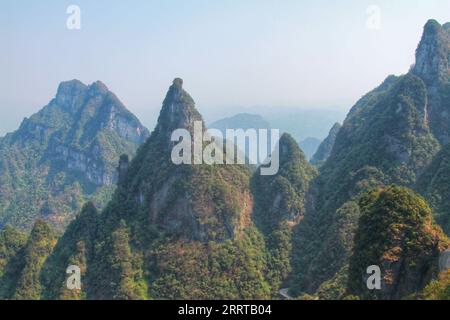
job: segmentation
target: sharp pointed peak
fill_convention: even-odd
[[[87,85],[81,81],[77,79],[71,79],[73,80],[64,81],[59,84],[57,91],[57,96],[66,96],[70,95],[74,96],[87,90],[92,93],[105,94],[109,92],[108,88],[102,81],[98,80],[89,85]]]
[[[286,143],[290,144],[292,143],[296,143],[295,139],[293,138],[291,134],[287,133],[283,133],[280,138],[280,143]]]
[[[428,31],[434,31],[438,30],[442,28],[441,24],[436,20],[434,19],[429,19],[426,23],[424,27],[425,30]]]
[[[102,81],[98,80],[94,82],[88,87],[90,91],[101,94],[105,94],[109,92],[109,90],[108,88]]]
[[[175,78],[170,86],[163,104],[165,105],[173,102],[180,101],[184,100],[183,101],[190,104],[195,104],[195,103],[191,97],[183,88],[183,83],[184,83],[183,79],[179,78]]]
[[[280,154],[280,158],[281,162],[284,162],[289,161],[293,159],[295,160],[302,159],[306,161],[306,158],[303,151],[301,149],[297,142],[291,135],[287,133],[283,133],[279,141]]]
[[[179,78],[175,78],[173,81],[172,86],[173,86],[178,89],[181,90],[183,86],[183,79]]]
[[[64,81],[60,83],[57,90],[57,94],[63,94],[71,91],[78,90],[83,90],[87,88],[87,84],[86,86],[84,83],[77,79],[71,79],[73,80]]]
[[[425,25],[421,41],[416,51],[416,62],[412,72],[429,84],[438,81],[446,79],[450,76],[449,61],[450,63],[450,24],[441,25],[437,20],[429,20]]]
[[[170,87],[164,100],[158,121],[158,125],[159,131],[164,130],[191,129],[194,121],[203,121],[202,117],[195,107],[195,103],[191,96],[183,88],[183,80],[180,78],[175,78]]]

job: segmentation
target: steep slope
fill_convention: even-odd
[[[319,165],[319,166],[325,162],[328,158],[330,155],[334,145],[337,135],[339,131],[342,126],[338,123],[336,123],[331,129],[327,137],[319,146],[316,152],[313,156],[311,160],[311,163],[315,165]]]
[[[259,169],[252,178],[252,190],[255,198],[254,217],[256,224],[264,235],[269,253],[268,266],[269,277],[272,282],[275,292],[286,281],[291,269],[292,229],[303,217],[306,210],[307,196],[310,181],[317,176],[317,172],[308,162],[294,139],[289,134],[285,134],[279,139],[280,159],[280,168],[277,174],[273,176],[262,176]]]
[[[75,237],[75,242],[93,243],[85,253],[80,266],[85,270],[83,295],[89,299],[145,299],[149,298],[168,299],[180,298],[197,299],[267,298],[271,292],[262,272],[266,269],[264,240],[253,224],[251,218],[253,203],[249,185],[250,173],[246,167],[238,165],[175,165],[171,160],[171,154],[174,143],[170,141],[172,132],[183,127],[192,133],[195,121],[202,121],[193,100],[183,88],[181,79],[175,79],[165,98],[156,128],[147,141],[139,150],[135,158],[129,163],[122,157],[120,167],[121,171],[118,188],[112,200],[98,218],[97,224],[80,222],[86,215],[82,215],[70,225],[45,268],[45,274],[60,273],[46,285],[49,298],[61,298],[61,271],[79,255],[79,250],[64,241]],[[76,225],[97,225],[94,240]],[[95,216],[94,212],[86,216]]]
[[[441,26],[436,20],[431,20],[426,24],[422,39],[417,51],[416,63],[412,72],[422,78],[427,86],[428,98],[428,122],[433,133],[444,148],[436,157],[420,179],[417,185],[417,190],[427,199],[434,210],[437,222],[442,226],[448,234],[450,231],[450,208],[448,204],[448,200],[450,176],[449,148],[450,138],[450,22]]]
[[[406,188],[391,186],[386,188],[373,190],[364,195],[360,202],[361,216],[355,238],[354,251],[350,260],[348,292],[364,299],[400,299],[410,297],[419,294],[422,290],[439,272],[438,265],[440,254],[447,248],[450,243],[440,228],[433,225],[432,212],[423,198]],[[381,290],[369,290],[366,281],[368,277],[367,268],[372,265],[379,266],[381,271]]]
[[[438,279],[435,280],[428,284],[419,297],[426,300],[450,300],[450,270],[446,270],[439,275]]]
[[[416,63],[411,72],[423,79],[427,87],[428,97],[428,120],[433,133],[443,146],[450,143],[450,22],[441,26],[436,20],[429,20],[425,26],[423,36],[416,53]]]
[[[414,75],[407,75],[398,79],[385,91],[376,89],[364,103],[359,102],[352,110],[339,132],[331,155],[321,168],[320,175],[314,183],[313,191],[314,209],[306,215],[304,221],[298,228],[298,245],[297,278],[295,282],[296,293],[305,292],[313,292],[325,281],[329,280],[344,267],[351,251],[351,242],[344,245],[335,241],[339,231],[335,225],[341,221],[340,213],[344,207],[348,207],[347,201],[351,201],[370,188],[395,183],[402,185],[412,185],[439,149],[439,145],[432,135],[425,120],[426,93],[424,83]],[[341,228],[351,235],[356,223],[350,219]],[[351,217],[358,218],[358,207],[352,206]]]
[[[0,299],[5,299],[11,295],[11,287],[13,287],[12,280],[14,272],[16,272],[18,260],[17,259],[18,254],[22,251],[26,244],[27,240],[27,235],[24,233],[9,226],[6,226],[0,233]]]
[[[98,81],[88,86],[76,80],[61,83],[55,98],[43,109],[29,118],[24,120],[18,130],[5,136],[0,142],[0,228],[7,224],[27,229],[32,226],[36,218],[42,218],[59,227],[65,226],[86,199],[93,198],[99,206],[108,200],[116,179],[115,167],[121,154],[133,154],[137,148],[148,137],[148,132],[105,85]]]
[[[295,254],[293,294],[313,293],[324,283],[332,279],[347,266],[352,249],[352,239],[359,214],[358,205],[347,205],[356,202],[359,196],[370,189],[391,184],[413,187],[420,176],[426,169],[440,149],[440,144],[433,134],[441,130],[437,124],[431,129],[430,113],[430,88],[422,74],[413,71],[401,77],[389,76],[383,84],[362,98],[351,110],[338,134],[330,156],[320,170],[320,175],[313,184],[312,191],[313,209],[305,215],[305,219],[296,230],[297,243],[294,249]],[[349,216],[353,217],[340,226],[349,235],[345,242],[340,241],[337,226],[343,207],[352,208]],[[424,32],[424,36],[417,52],[417,60],[420,65],[423,52],[421,48],[428,38],[428,27],[435,22],[428,22]],[[430,48],[430,52],[425,55],[427,59],[436,60],[439,53]]]
[[[56,234],[50,226],[41,220],[37,220],[25,244],[21,244],[16,248],[18,249],[5,266],[3,276],[0,280],[0,299],[35,300],[41,299],[44,288],[41,283],[41,270],[47,258],[50,254],[56,242],[57,238]],[[23,241],[20,236],[16,241]]]
[[[58,241],[56,246],[43,267],[41,278],[42,278],[44,287],[48,289],[44,291],[43,298],[48,299],[57,298],[65,300],[78,300],[85,299],[87,295],[86,289],[95,285],[95,279],[89,278],[86,268],[94,263],[94,246],[99,226],[99,215],[96,208],[92,203],[88,203],[83,208],[81,212],[73,222],[68,227],[63,235]],[[69,265],[74,265],[79,267],[81,272],[81,276],[83,280],[81,290],[68,290],[66,283],[66,271]]]
[[[449,200],[450,194],[450,145],[446,145],[436,156],[431,164],[421,176],[417,184],[416,188],[428,201],[434,212],[436,221],[444,230],[450,236],[450,204]]]

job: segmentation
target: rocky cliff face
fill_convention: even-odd
[[[448,81],[450,74],[450,32],[450,22],[442,26],[435,20],[431,20],[426,23],[421,41],[416,52],[416,62],[413,68],[413,73],[419,76],[428,84],[432,84],[441,81]]]
[[[56,97],[47,108],[63,110],[69,114],[68,120],[70,129],[66,128],[59,129],[57,133],[52,135],[49,140],[49,147],[45,154],[49,159],[60,161],[67,169],[77,171],[96,186],[111,185],[116,181],[115,163],[111,161],[103,161],[109,156],[117,158],[117,148],[129,149],[129,153],[133,153],[135,148],[144,142],[149,135],[147,130],[140,123],[125,107],[115,95],[102,83],[98,81],[89,86],[87,86],[75,80],[60,84]],[[106,146],[105,142],[112,144]],[[34,122],[35,118],[30,120]]]
[[[442,149],[436,156],[430,165],[421,176],[416,186],[416,190],[425,197],[428,202],[433,209],[436,221],[444,230],[450,236],[450,204],[449,200],[450,192],[450,144]]]
[[[417,185],[417,189],[421,194],[425,196],[434,210],[436,219],[446,232],[449,232],[450,228],[449,220],[450,214],[447,202],[448,195],[449,169],[450,119],[450,23],[440,25],[436,20],[430,20],[425,26],[423,36],[416,53],[416,63],[412,72],[420,77],[426,83],[428,100],[427,109],[427,120],[432,131],[437,140],[441,143],[442,150],[435,158],[432,163],[425,171],[421,177]]]
[[[429,123],[435,137],[444,145],[450,142],[450,43],[450,23],[440,25],[436,20],[430,20],[425,26],[423,36],[416,53],[416,62],[412,72],[424,81],[427,87],[428,100],[427,109]]]
[[[60,227],[73,217],[76,210],[80,209],[82,202],[96,194],[99,205],[108,197],[107,188],[112,189],[117,179],[116,165],[121,154],[133,154],[139,145],[145,141],[148,136],[148,132],[120,101],[102,82],[96,82],[88,86],[76,80],[60,83],[55,98],[43,109],[29,118],[24,120],[18,130],[4,137],[0,143],[0,178],[4,192],[0,198],[0,225],[11,224],[19,227],[30,228],[37,217],[45,219]]]

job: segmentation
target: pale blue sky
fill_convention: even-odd
[[[192,94],[201,112],[211,119],[241,111],[254,111],[257,106],[284,108],[340,108],[348,110],[359,97],[380,83],[387,75],[406,73],[414,60],[414,52],[420,39],[423,26],[430,17],[442,23],[450,21],[450,0],[309,0],[135,0],[131,1],[93,0],[0,0],[0,135],[17,127],[22,119],[37,111],[53,97],[60,81],[76,78],[86,83],[101,79],[148,127],[153,124],[167,89],[174,77],[184,77],[186,89]],[[81,31],[69,31],[66,27],[66,9],[71,3],[81,7]],[[368,5],[378,5],[381,9],[381,31],[370,30],[366,26]]]

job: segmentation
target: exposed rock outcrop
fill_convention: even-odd
[[[425,83],[427,88],[428,100],[427,108],[428,120],[433,133],[442,145],[450,144],[450,32],[449,23],[442,26],[436,20],[429,20],[425,26],[423,36],[416,53],[416,63],[412,70],[413,73],[421,78]]]
[[[0,179],[3,191],[0,200],[0,226],[8,224],[27,229],[33,225],[35,219],[40,217],[59,227],[64,227],[81,207],[84,201],[92,199],[100,206],[106,202],[118,178],[116,167],[121,154],[133,155],[139,145],[143,143],[149,135],[148,131],[138,120],[102,82],[98,81],[88,86],[77,80],[73,80],[59,84],[55,98],[43,109],[29,118],[24,120],[18,130],[5,136],[0,143]]]

